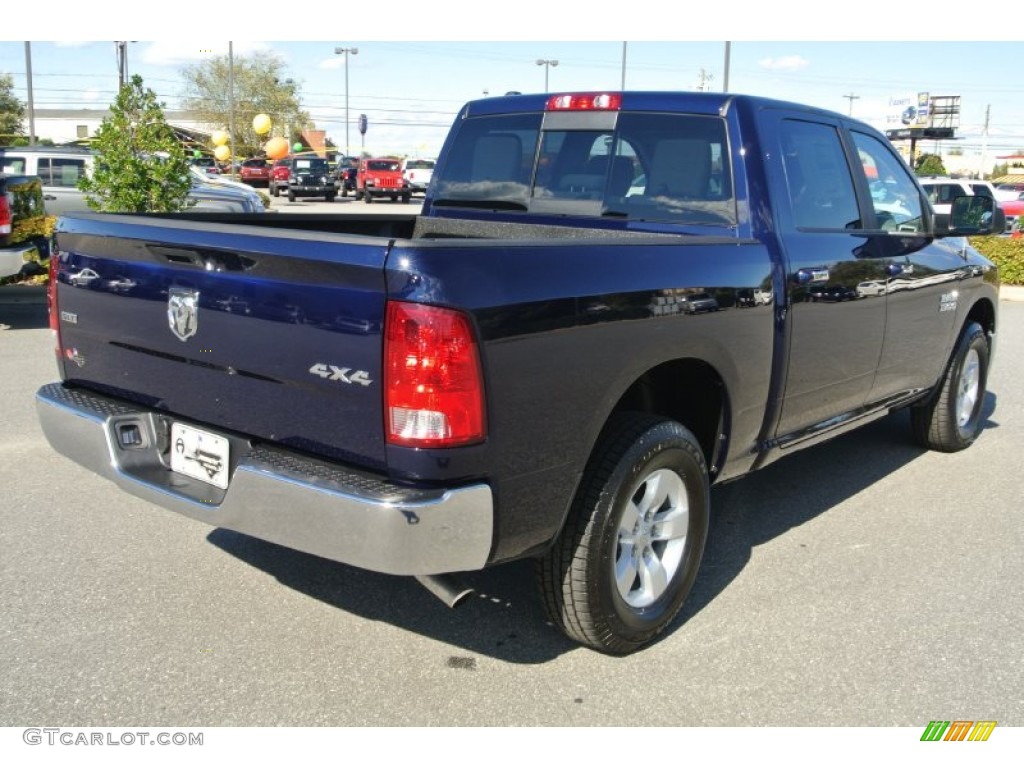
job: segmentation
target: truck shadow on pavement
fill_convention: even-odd
[[[282,584],[339,609],[373,621],[380,621],[446,643],[454,649],[447,662],[452,668],[473,668],[476,654],[518,664],[543,664],[577,648],[547,621],[536,592],[532,561],[523,561],[465,575],[465,582],[477,592],[457,609],[448,608],[411,578],[373,573],[282,547],[225,529],[217,529],[208,534],[209,543],[272,576]],[[712,519],[707,547],[697,582],[679,617],[657,642],[674,637],[685,622],[707,607],[745,569],[754,548],[811,520],[926,453],[912,441],[908,413],[903,411],[772,465],[741,480],[712,490]],[[985,402],[983,429],[999,427],[991,420],[996,398],[990,391]]]
[[[49,327],[49,319],[45,286],[35,286],[15,284],[0,286],[0,331],[9,330],[41,329]]]

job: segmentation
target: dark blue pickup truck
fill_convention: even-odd
[[[1001,229],[1000,213],[987,198],[961,198],[941,231],[915,177],[881,134],[839,114],[758,98],[714,94],[629,92],[514,96],[469,102],[460,112],[443,149],[420,216],[73,215],[60,219],[52,262],[51,311],[61,381],[40,389],[36,408],[52,446],[134,495],[208,523],[370,570],[414,576],[452,605],[466,593],[455,575],[522,558],[536,558],[541,598],[554,623],[581,643],[614,654],[641,648],[673,621],[697,576],[709,522],[709,488],[904,407],[911,407],[915,439],[933,450],[958,451],[976,440],[997,325],[998,272],[962,236]],[[880,179],[890,193],[876,202],[870,185]]]

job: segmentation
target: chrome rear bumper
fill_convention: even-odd
[[[44,386],[36,394],[36,407],[44,433],[54,449],[138,497],[213,526],[226,528],[308,553],[382,573],[417,576],[483,569],[492,546],[493,510],[491,489],[484,483],[449,489],[413,489],[395,485],[380,477],[340,465],[223,433],[231,443],[231,479],[226,491],[171,471],[167,459],[170,417],[130,403],[57,383]],[[123,436],[139,437],[137,445]]]

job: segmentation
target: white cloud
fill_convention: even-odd
[[[146,44],[141,55],[142,62],[153,65],[177,66],[203,60],[203,59],[227,55],[228,51],[227,43],[221,42],[195,42],[160,41]],[[239,56],[249,55],[257,51],[270,50],[271,46],[265,42],[234,42],[233,53]]]
[[[763,68],[776,71],[781,70],[785,70],[790,71],[802,69],[808,66],[810,62],[802,57],[797,55],[793,55],[776,58],[766,58],[759,61],[759,65]]]
[[[101,94],[99,90],[95,88],[89,88],[82,92],[81,99],[86,102],[96,102],[100,100]]]

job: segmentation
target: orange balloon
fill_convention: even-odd
[[[281,159],[287,156],[290,150],[287,140],[282,137],[275,137],[267,142],[264,147],[268,157],[273,160]]]

